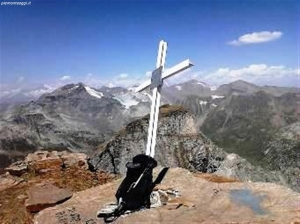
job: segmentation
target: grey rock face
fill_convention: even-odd
[[[232,96],[222,101],[215,110],[210,113],[204,121],[201,129],[206,136],[207,136],[218,145],[230,152],[237,153],[253,163],[256,163],[261,156],[262,150],[264,146],[272,136],[274,136],[279,129],[285,126],[293,123],[297,121],[297,112],[295,108],[297,101],[296,94],[292,93],[286,94],[279,97],[275,97],[262,91],[248,96],[242,95]]]
[[[261,166],[263,166],[268,170],[272,170],[276,171],[280,173],[284,176],[287,183],[292,189],[299,191],[300,189],[300,143],[299,139],[300,135],[300,122],[296,122],[281,129],[268,143],[264,148],[262,157],[260,161]]]
[[[39,149],[56,150],[67,150],[75,152],[82,152],[91,153],[97,146],[105,141],[105,139],[110,138],[111,134],[123,124],[124,118],[120,102],[110,97],[105,94],[80,83],[76,85],[72,84],[61,87],[53,92],[42,95],[37,101],[18,106],[0,114],[0,155],[0,167],[4,167],[10,163],[25,156],[29,153]]]
[[[194,120],[194,116],[181,107],[175,106],[163,106],[160,110],[155,158],[160,166],[175,167],[182,167],[194,171],[199,171],[207,173],[215,173],[224,175],[229,177],[233,177],[245,181],[249,180],[256,181],[269,181],[280,182],[279,178],[272,174],[269,174],[262,170],[253,166],[248,162],[237,155],[233,154],[229,154],[217,147],[202,134],[197,132],[196,126]],[[132,122],[128,125],[101,148],[89,161],[90,166],[96,169],[100,169],[115,173],[125,174],[126,170],[125,164],[129,161],[136,155],[145,152],[146,147],[148,124],[148,116]]]
[[[295,93],[299,92],[299,88],[288,87],[268,86],[259,86],[242,80],[238,80],[231,83],[226,84],[222,85],[218,88],[216,92],[219,94],[227,95],[249,95],[262,91],[273,96],[281,96],[287,93]]]
[[[284,185],[288,185],[285,178],[281,173],[273,171],[267,171],[259,166],[254,166],[245,159],[241,157],[240,157],[236,154],[230,153],[232,154],[227,154],[227,155],[218,168],[216,172],[216,174],[233,178],[244,181],[258,181],[271,182],[280,183]]]
[[[180,107],[175,106],[171,107],[162,107],[160,112],[161,116],[159,122],[157,141],[157,158],[161,165],[172,166],[178,166],[180,163],[183,167],[188,165],[187,161],[192,160],[186,158],[187,154],[182,153],[180,156],[181,151],[179,149],[182,147],[183,141],[178,141],[181,136],[185,136],[186,139],[190,138],[193,139],[197,135],[195,129],[192,115],[187,115],[187,111]],[[146,146],[149,115],[141,119],[136,120],[128,124],[124,129],[119,132],[104,146],[103,151],[98,154],[90,160],[91,165],[95,168],[123,174],[125,173],[125,164],[135,155],[146,151]],[[180,157],[185,157],[184,159]]]
[[[112,135],[124,125],[130,122],[132,117],[143,116],[149,111],[150,105],[148,96],[144,94],[136,94],[123,88],[103,88],[98,90],[80,83],[76,84],[69,84],[57,89],[52,92],[43,94],[38,100],[11,108],[10,107],[0,113],[0,168],[9,165],[10,163],[23,158],[29,153],[38,150],[67,150],[75,152],[79,152],[92,153],[97,146],[106,140],[110,139]]]

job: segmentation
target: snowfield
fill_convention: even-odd
[[[89,94],[94,97],[99,98],[101,98],[103,95],[104,94],[93,89],[88,86],[86,86],[84,87],[88,94]]]

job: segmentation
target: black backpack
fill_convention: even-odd
[[[102,217],[106,223],[112,222],[122,215],[127,210],[133,211],[142,208],[150,208],[150,196],[153,189],[155,185],[160,183],[164,177],[168,170],[168,168],[164,168],[158,175],[155,181],[152,180],[153,176],[152,175],[153,169],[157,166],[157,162],[152,157],[142,154],[141,154],[134,157],[132,161],[126,164],[127,170],[126,176],[120,185],[115,195],[118,203],[117,207],[114,207],[112,211],[110,208],[100,210],[96,216],[100,218]]]
[[[150,208],[150,195],[153,189],[154,185],[152,178],[153,177],[152,173],[154,168],[157,166],[157,162],[151,157],[143,154],[139,154],[133,158],[132,162],[129,162],[126,164],[127,170],[126,176],[119,187],[115,195],[119,205],[122,204],[122,211],[130,210],[134,210],[138,209],[142,207]]]

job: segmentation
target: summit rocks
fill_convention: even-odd
[[[214,224],[237,223],[239,224],[250,223],[295,224],[300,221],[299,208],[300,194],[289,189],[270,183],[252,183],[234,182],[225,178],[208,174],[205,176],[194,174],[184,169],[178,168],[170,168],[158,189],[165,189],[170,188],[178,190],[181,196],[167,201],[165,206],[139,211],[117,219],[115,223],[197,223]],[[96,217],[97,211],[102,208],[106,204],[115,201],[114,195],[121,180],[116,181],[80,192],[75,193],[71,199],[57,206],[45,209],[37,214],[34,218],[34,223],[38,224],[51,223],[55,224],[94,223],[104,223],[104,221]]]
[[[24,161],[16,162],[6,169],[6,173],[0,175],[0,222],[4,224],[12,223],[16,224],[27,223],[32,223],[33,214],[41,210],[55,205],[69,199],[73,193],[91,188],[108,182],[115,178],[115,176],[102,171],[96,172],[91,172],[88,168],[86,159],[87,155],[80,153],[38,151],[27,156]]]
[[[45,173],[49,171],[57,171],[64,167],[65,168],[75,166],[86,170],[88,169],[87,160],[87,155],[83,153],[69,153],[65,151],[61,152],[53,151],[54,152],[42,151],[36,151],[38,152],[28,154],[24,161],[18,161],[12,164],[8,168],[4,169],[11,174],[16,176],[20,176],[26,172],[26,171],[30,171],[36,173]]]

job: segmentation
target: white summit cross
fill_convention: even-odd
[[[147,142],[146,155],[150,156],[153,158],[155,154],[156,137],[157,131],[158,118],[159,110],[161,95],[161,89],[164,80],[178,73],[187,69],[193,65],[189,59],[186,60],[165,71],[164,70],[165,59],[166,59],[167,44],[165,41],[161,40],[159,44],[158,55],[157,57],[156,68],[152,73],[151,80],[148,80],[135,89],[136,93],[141,91],[145,89],[150,86],[153,92],[151,100],[152,100],[148,132],[148,138]]]

